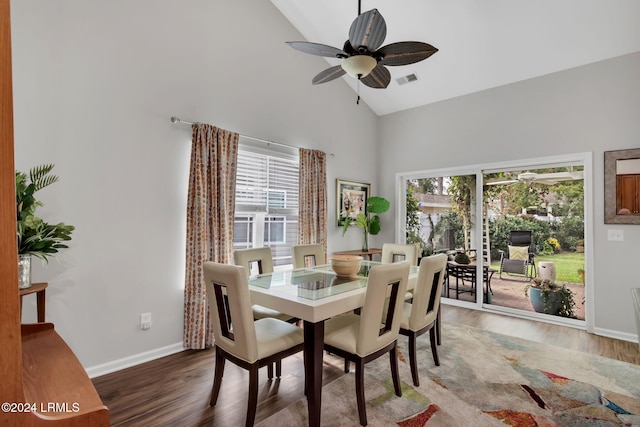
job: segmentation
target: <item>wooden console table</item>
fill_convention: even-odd
[[[373,255],[381,255],[382,253],[382,249],[378,248],[371,248],[367,251],[359,250],[340,251],[334,252],[334,254],[345,255],[350,255],[367,256],[370,261],[374,260],[373,259]]]
[[[41,283],[36,283],[32,284],[29,288],[20,289],[20,315],[22,315],[22,304],[23,296],[31,294],[36,292],[37,304],[37,319],[38,323],[45,322],[45,309],[46,289],[49,283],[43,282]]]

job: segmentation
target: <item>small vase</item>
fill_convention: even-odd
[[[25,289],[31,287],[31,255],[25,254],[19,254],[18,259],[18,281],[19,289]]]
[[[363,238],[362,251],[364,252],[368,252],[369,248],[368,239],[368,233],[365,231],[363,234]]]

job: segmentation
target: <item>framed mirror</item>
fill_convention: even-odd
[[[609,151],[604,151],[604,194],[605,224],[640,224],[640,148],[623,150]]]

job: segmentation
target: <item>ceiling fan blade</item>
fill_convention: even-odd
[[[286,42],[286,43],[293,48],[306,53],[324,57],[345,58],[348,56],[345,52],[337,48],[330,46],[322,44],[309,42],[298,41]]]
[[[517,180],[512,180],[498,179],[500,180],[486,182],[485,184],[488,185],[503,185],[515,183],[520,182]]]
[[[367,76],[360,79],[361,82],[367,86],[373,88],[380,88],[378,89],[386,88],[389,84],[391,79],[391,75],[388,69],[382,64],[378,63],[376,67]]]
[[[532,183],[537,184],[553,185],[557,184],[560,180],[552,179],[536,179],[532,181]]]
[[[359,15],[353,22],[349,31],[349,40],[352,46],[357,50],[361,47],[365,47],[370,52],[377,50],[382,44],[386,36],[386,24],[384,19],[377,9],[373,9]]]
[[[580,180],[584,178],[583,171],[577,171],[575,172],[565,172],[545,173],[537,174],[536,181],[541,180],[566,181],[569,180]]]
[[[328,82],[340,77],[346,73],[343,68],[339,65],[337,65],[324,70],[315,76],[312,81],[314,85]]]
[[[376,56],[380,55],[382,64],[389,66],[398,66],[412,64],[426,59],[438,51],[438,49],[427,43],[410,41],[408,42],[399,42],[390,44],[382,47],[376,52]]]

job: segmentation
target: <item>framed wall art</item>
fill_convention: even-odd
[[[336,179],[336,210],[337,226],[343,226],[346,217],[355,218],[358,213],[366,213],[366,202],[370,193],[370,184],[340,179]]]
[[[640,224],[640,148],[636,148],[604,152],[604,224]]]

